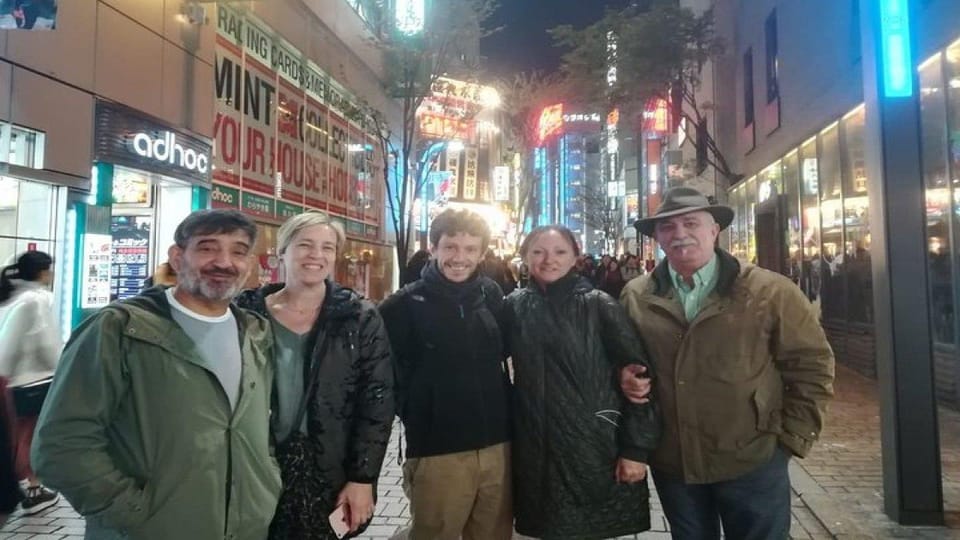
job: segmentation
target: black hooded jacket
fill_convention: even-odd
[[[504,324],[514,369],[514,424],[513,453],[514,509],[517,531],[524,535],[553,539],[609,538],[636,533],[650,528],[647,482],[631,485],[615,483],[616,460],[620,457],[644,463],[659,441],[661,426],[655,395],[648,404],[636,405],[627,402],[619,387],[619,371],[626,364],[642,364],[651,369],[642,341],[618,302],[573,272],[542,289],[534,282],[510,295],[506,301]]]
[[[328,280],[326,294],[320,315],[308,338],[309,361],[304,363],[305,382],[312,362],[320,362],[317,389],[307,409],[307,435],[324,446],[321,467],[329,489],[325,493],[317,494],[319,501],[333,511],[337,495],[347,482],[372,483],[378,478],[389,441],[394,413],[393,377],[390,348],[381,317],[373,305],[351,290]],[[239,306],[267,316],[266,297],[282,289],[283,284],[272,284],[257,289],[245,291],[234,301]],[[326,355],[319,359],[320,347],[325,334],[329,341]]]
[[[503,302],[501,288],[489,278],[476,276],[463,283],[451,283],[442,274],[432,260],[424,270],[422,279],[406,286],[380,304],[379,308],[389,333],[394,360],[398,413],[404,423],[407,443],[407,457],[423,457],[478,449],[508,441],[510,437],[509,402],[509,380],[505,367],[501,333],[498,324]]]

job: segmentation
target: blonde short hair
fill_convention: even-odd
[[[342,224],[337,220],[332,219],[327,213],[313,210],[309,210],[305,212],[294,216],[283,223],[278,232],[278,252],[282,255],[296,236],[303,230],[312,226],[323,225],[327,226],[334,231],[337,239],[336,244],[337,251],[339,252],[343,246],[346,240],[345,230]]]

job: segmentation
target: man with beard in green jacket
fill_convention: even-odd
[[[60,491],[87,520],[86,538],[146,540],[193,539],[260,540],[266,538],[280,490],[279,470],[270,452],[268,418],[273,370],[271,325],[257,316],[229,305],[246,277],[256,236],[256,224],[236,210],[205,210],[192,213],[179,226],[167,255],[180,280],[174,288],[154,287],[131,299],[113,303],[83,323],[74,333],[63,354],[37,428],[32,456],[36,471],[46,484]]]

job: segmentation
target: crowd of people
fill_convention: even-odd
[[[429,252],[415,255],[399,290],[377,306],[333,281],[333,271],[346,239],[342,226],[322,212],[309,211],[285,221],[277,236],[285,281],[242,292],[258,230],[249,218],[234,210],[195,211],[180,224],[168,253],[169,274],[136,297],[113,303],[81,323],[55,361],[60,346],[34,347],[15,329],[52,306],[28,296],[43,289],[43,276],[30,261],[4,272],[3,286],[18,293],[0,297],[4,349],[36,350],[36,376],[56,369],[37,422],[18,420],[15,431],[0,431],[0,500],[0,513],[46,489],[36,479],[62,494],[86,520],[87,537],[141,539],[329,539],[361,535],[374,516],[376,487],[396,415],[404,427],[403,486],[411,507],[410,539],[508,540],[514,533],[545,539],[609,538],[650,529],[648,471],[652,473],[674,538],[721,538],[751,539],[787,539],[790,521],[788,460],[806,455],[822,428],[824,408],[832,393],[833,355],[809,302],[788,278],[740,262],[714,245],[734,214],[689,188],[668,191],[658,212],[637,225],[663,247],[667,259],[648,271],[636,258],[594,260],[582,254],[574,234],[560,224],[536,228],[523,240],[518,267],[488,254],[491,233],[481,215],[448,209],[431,223]],[[22,427],[32,433],[32,473],[13,470]],[[35,379],[13,358],[0,363],[0,375],[8,386]],[[31,306],[27,320],[12,316],[14,297]],[[27,480],[23,494],[15,480]]]

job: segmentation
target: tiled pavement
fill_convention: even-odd
[[[944,497],[948,513],[948,528],[905,528],[892,523],[882,512],[882,479],[880,469],[879,424],[876,383],[839,366],[836,395],[821,442],[806,460],[792,462],[791,473],[794,490],[791,537],[804,540],[878,538],[960,539],[960,413],[941,408],[941,434],[943,441]],[[402,475],[397,459],[399,429],[395,430],[380,483],[377,516],[363,538],[370,540],[403,539],[403,531],[409,521],[408,506],[401,487]],[[0,531],[0,540],[81,540],[84,521],[62,500],[59,505],[33,517],[14,516]],[[636,537],[646,539],[670,538],[658,500],[654,499],[652,503],[653,530]]]

